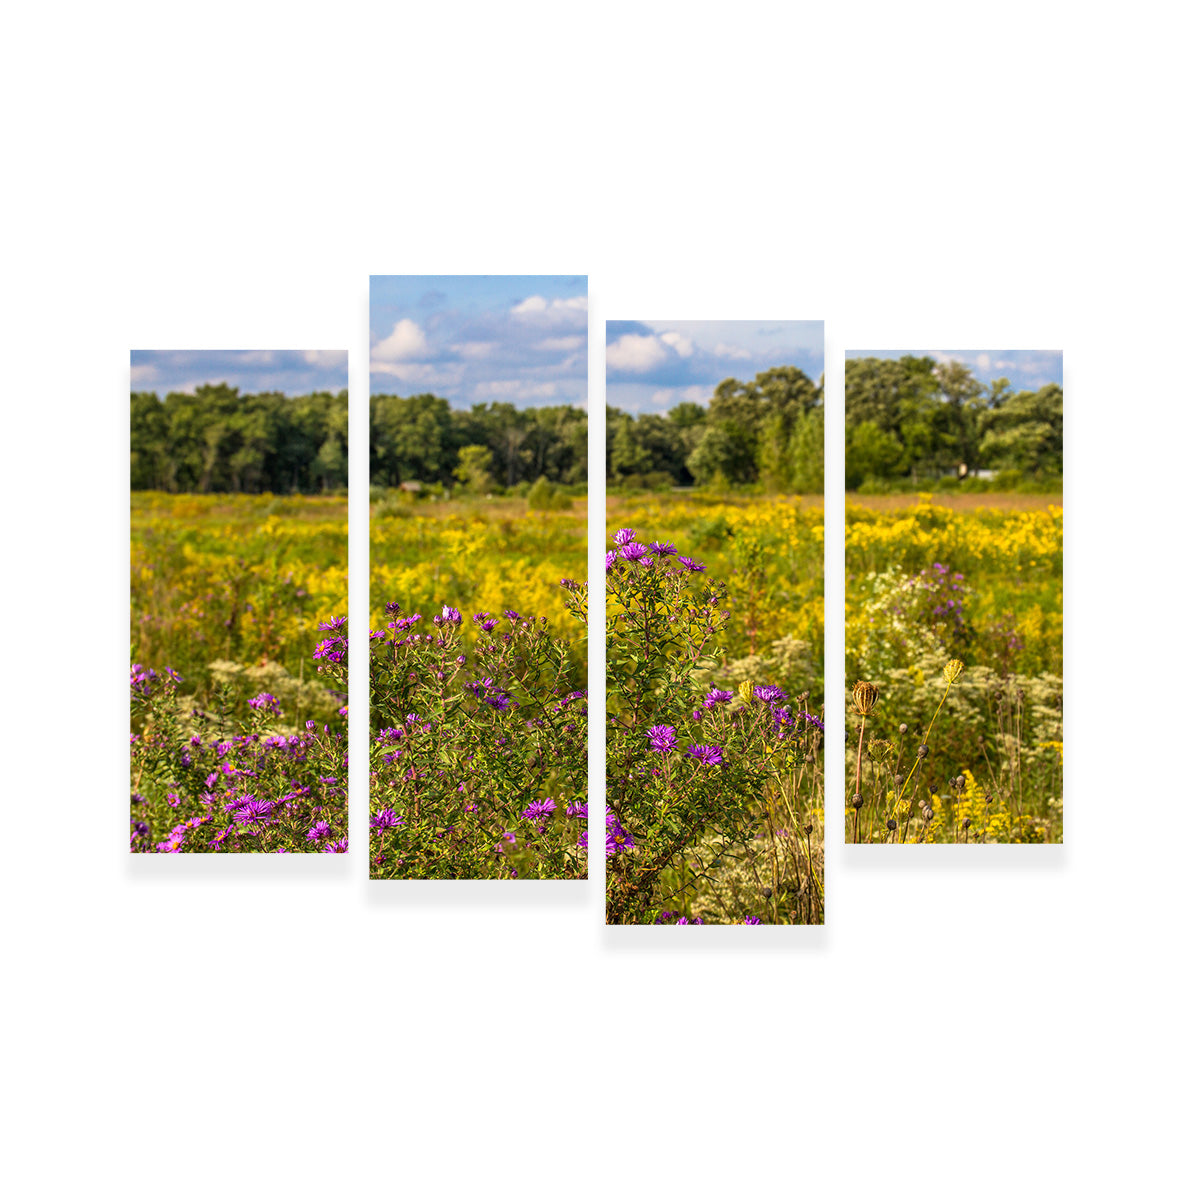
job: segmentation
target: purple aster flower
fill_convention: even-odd
[[[270,815],[273,805],[272,801],[256,799],[252,796],[246,796],[242,803],[234,812],[234,819],[241,824],[250,824],[260,821]]]
[[[636,535],[634,530],[629,528],[622,528],[617,531],[612,540],[618,547],[622,547],[634,541]]]
[[[523,819],[532,820],[544,820],[554,813],[557,807],[556,802],[550,798],[533,802],[519,814]]]
[[[762,923],[761,919],[756,916],[747,915],[741,924],[748,925],[761,925]]]
[[[787,700],[787,696],[783,689],[776,685],[769,684],[755,687],[753,693],[755,697],[767,703],[781,703]]]
[[[618,551],[607,551],[605,558],[605,572],[610,574],[615,564],[620,561],[620,555]]]
[[[317,822],[307,831],[306,836],[307,840],[313,841],[317,841],[321,840],[329,835],[331,831],[331,825],[326,821],[322,820]]]
[[[341,617],[339,618],[331,618],[326,622],[320,622],[317,627],[320,631],[338,632],[346,625],[347,617]]]
[[[685,556],[680,556],[677,560],[681,566],[692,572],[703,572],[705,569],[705,565]]]
[[[348,838],[343,838],[336,841],[330,841],[326,843],[321,852],[324,853],[346,853],[348,850]]]
[[[390,808],[386,808],[370,817],[370,826],[373,831],[378,832],[403,826],[403,820]]]
[[[723,704],[731,702],[733,698],[733,692],[714,688],[707,693],[702,706],[707,709],[712,709],[718,704]]]
[[[635,542],[630,542],[623,546],[619,552],[622,558],[628,561],[637,561],[643,558],[647,553],[647,548],[642,544]]]
[[[585,850],[588,850],[588,830],[584,829],[577,842],[577,846]]]
[[[251,708],[256,710],[265,709],[278,715],[280,711],[279,700],[270,693],[264,692],[248,700],[248,704]]]
[[[798,719],[802,719],[824,733],[825,727],[822,721],[814,715],[806,712],[798,714]]]
[[[649,552],[659,556],[670,556],[676,554],[676,548],[674,544],[670,542],[653,541],[649,547]]]
[[[649,740],[651,749],[656,752],[663,753],[676,749],[676,731],[673,726],[665,725],[657,725],[649,728],[646,735]]]
[[[606,814],[607,839],[606,844],[606,857],[635,848],[635,844],[631,836],[622,826],[617,815],[608,807]]]
[[[398,602],[385,602],[385,613],[390,616],[395,617],[401,611],[401,607]]]
[[[139,821],[134,823],[134,831],[137,837],[146,837],[149,833],[149,827],[145,822]]]
[[[701,763],[707,765],[721,765],[723,761],[723,753],[720,747],[713,745],[690,745],[686,753]]]

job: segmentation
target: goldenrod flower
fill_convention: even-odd
[[[879,692],[876,686],[868,682],[858,681],[854,686],[852,693],[854,703],[856,710],[860,715],[865,716],[871,712],[878,699]]]

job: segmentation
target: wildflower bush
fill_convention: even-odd
[[[643,545],[631,528],[621,528],[606,559],[607,623],[607,910],[609,923],[820,923],[823,919],[821,718],[808,710],[806,692],[792,705],[784,689],[774,682],[744,680],[736,691],[704,685],[722,666],[722,640],[732,621],[728,585],[710,580],[704,564],[660,540]]]
[[[770,497],[728,497],[700,492],[683,497],[646,495],[609,502],[608,517],[610,532],[619,527],[653,528],[661,538],[685,545],[704,558],[710,572],[725,583],[730,617],[722,632],[720,656],[726,663],[752,659],[743,670],[760,678],[766,674],[790,690],[813,689],[814,699],[819,703],[824,658],[824,519],[822,505],[808,498]],[[776,674],[781,668],[792,672],[787,679]]]
[[[184,690],[185,679],[171,667],[160,672],[136,662],[131,668],[131,780],[130,847],[133,852],[308,852],[341,853],[347,850],[347,798],[346,707],[336,708],[329,722],[300,721],[281,698],[265,691],[243,700],[230,682],[215,685],[212,702],[201,709]],[[313,667],[339,689],[345,689],[346,659],[345,617],[321,623],[322,638],[312,653]]]
[[[587,878],[586,692],[575,686],[571,641],[554,636],[547,619],[524,616],[510,609],[497,616],[482,610],[466,622],[458,609],[445,604],[429,621],[419,612],[404,615],[398,602],[386,604],[384,628],[370,632],[373,741],[370,752],[370,850],[372,879]],[[572,620],[586,623],[586,586],[565,578],[561,582],[562,609]]]
[[[885,511],[847,506],[847,680],[876,690],[869,709],[862,711],[862,693],[848,688],[846,838],[851,841],[1062,841],[1062,510],[1057,504],[1025,511],[987,507],[971,511],[955,510],[922,497],[917,504]],[[960,664],[948,680],[947,662]]]

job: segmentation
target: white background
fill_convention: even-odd
[[[28,6],[6,17],[3,88],[7,682],[0,1178],[10,1196],[406,1196],[1181,1195],[1195,1186],[1183,1154],[1195,1130],[1195,862],[1193,497],[1195,441],[1194,39],[1177,4],[829,5],[818,11],[743,1],[737,4],[372,6],[289,4]],[[1067,403],[1067,844],[1059,850],[870,855],[841,848],[834,774],[825,930],[603,929],[599,865],[591,885],[368,887],[363,837],[345,858],[133,861],[126,852],[127,354],[131,348],[350,348],[355,447],[363,455],[369,273],[590,273],[592,412],[601,414],[604,318],[824,318],[830,398],[840,395],[842,351],[859,346],[1064,348]],[[830,501],[828,695],[840,695],[840,502]],[[600,556],[601,437],[593,437],[593,561]],[[830,408],[828,476],[839,479],[842,435]],[[365,779],[353,778],[355,831],[364,830]],[[356,586],[350,607],[361,638],[367,596]],[[366,566],[362,523],[352,539],[352,570]]]

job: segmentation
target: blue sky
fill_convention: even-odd
[[[1050,383],[1063,384],[1063,355],[1061,351],[1043,350],[923,350],[851,350],[846,352],[846,358],[860,358],[869,357],[894,359],[909,355],[934,358],[941,362],[956,360],[965,363],[971,370],[976,379],[986,384],[997,378],[1007,378],[1014,389],[1035,391]]]
[[[197,386],[207,383],[228,383],[244,394],[271,391],[295,396],[318,391],[340,392],[348,387],[348,355],[346,350],[133,350],[131,354],[131,390],[157,392],[161,399],[169,392],[193,392]]]
[[[822,321],[738,321],[608,321],[606,333],[606,404],[634,413],[663,412],[684,401],[707,403],[718,383],[731,376],[744,381],[771,367],[797,366],[817,383],[824,370]]]
[[[587,275],[570,276],[372,276],[370,284],[371,393],[406,395],[433,392],[461,409],[476,403],[506,402],[522,407],[566,404],[585,408],[587,399]]]

